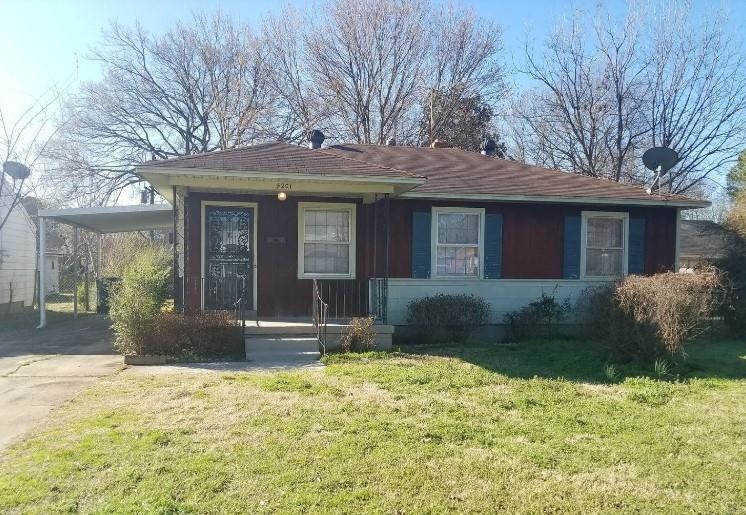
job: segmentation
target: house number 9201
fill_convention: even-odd
[[[281,190],[291,190],[292,188],[292,184],[290,183],[276,183],[276,189]]]

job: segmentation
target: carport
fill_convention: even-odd
[[[73,230],[73,253],[76,264],[78,255],[78,229],[84,229],[97,234],[100,248],[100,235],[105,234],[164,229],[172,229],[175,222],[174,213],[171,205],[159,205],[145,205],[57,209],[44,209],[38,211],[39,225],[38,253],[40,257],[39,262],[43,264],[46,251],[46,222],[51,220],[71,226]],[[44,290],[40,287],[39,304],[40,317],[38,329],[46,326],[46,302]],[[45,266],[39,266],[39,285],[46,285]],[[73,314],[77,317],[77,296],[73,294]],[[76,283],[78,270],[75,264]],[[99,248],[99,261],[101,253]]]

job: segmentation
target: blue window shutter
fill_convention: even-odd
[[[563,279],[580,279],[581,238],[581,218],[578,214],[565,216],[564,237]]]
[[[645,218],[629,218],[629,238],[628,261],[628,274],[640,275],[644,274],[645,248]]]
[[[502,214],[487,213],[485,217],[484,244],[484,279],[499,279],[501,275],[502,247]]]
[[[412,227],[412,278],[430,278],[431,269],[431,212],[413,212]]]

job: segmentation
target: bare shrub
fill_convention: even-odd
[[[220,311],[206,311],[201,313],[186,315],[179,313],[161,313],[156,320],[151,337],[146,340],[145,345],[148,354],[164,354],[171,357],[192,358],[221,358],[228,357],[233,358],[244,357],[244,348],[240,329],[231,316],[230,312]]]
[[[593,290],[584,295],[585,309],[589,319],[588,327],[592,338],[607,341],[616,353],[628,358],[652,360],[661,355],[683,355],[685,345],[708,329],[708,319],[721,306],[727,290],[723,277],[715,268],[693,274],[663,273],[652,276],[629,276],[612,287]]]
[[[629,276],[617,286],[614,297],[621,310],[632,316],[637,323],[651,328],[666,351],[671,354],[683,353],[683,345],[707,329],[707,320],[720,305],[724,288],[722,278],[716,269],[709,270],[694,274],[663,273],[648,277],[638,276]]]
[[[345,353],[354,352],[366,352],[375,349],[376,345],[376,333],[373,327],[375,317],[358,317],[352,318],[350,325],[340,339],[340,350]]]

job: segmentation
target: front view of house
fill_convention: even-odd
[[[491,304],[491,323],[500,323],[505,312],[523,306],[545,292],[575,299],[587,287],[629,274],[649,274],[677,268],[677,229],[681,210],[706,206],[706,202],[669,194],[647,194],[644,189],[449,148],[358,145],[339,145],[322,148],[317,140],[309,148],[277,142],[141,164],[136,171],[174,206],[175,249],[177,302],[186,310],[233,309],[239,299],[259,318],[311,317],[315,287],[329,305],[329,316],[340,318],[371,314],[393,325],[406,325],[406,306],[411,299],[439,293],[475,293]]]

